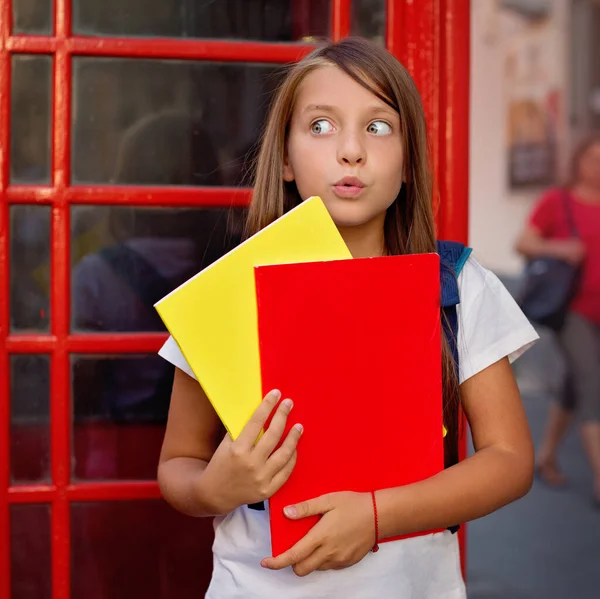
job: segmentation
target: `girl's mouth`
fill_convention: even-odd
[[[334,184],[333,187],[334,192],[338,197],[345,198],[355,198],[361,194],[365,186],[363,182],[358,177],[344,177]]]

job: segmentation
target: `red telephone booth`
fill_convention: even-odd
[[[166,336],[150,307],[155,300],[235,244],[249,197],[247,169],[271,94],[281,75],[281,65],[301,58],[318,38],[362,34],[386,45],[414,73],[427,110],[439,197],[438,222],[441,237],[467,240],[467,209],[469,1],[463,0],[234,0],[225,2],[110,0],[0,0],[0,599],[190,598],[202,596],[211,570],[211,522],[179,516],[160,499],[155,474],[173,372],[155,355]]]

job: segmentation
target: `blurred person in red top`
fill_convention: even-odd
[[[567,481],[558,466],[557,455],[558,447],[576,411],[580,414],[582,440],[594,475],[593,501],[600,508],[600,134],[595,134],[583,142],[574,154],[570,180],[565,188],[551,189],[544,193],[533,209],[527,225],[517,241],[516,248],[519,253],[529,259],[542,256],[559,258],[582,266],[582,280],[577,294],[572,302],[566,323],[558,337],[566,359],[567,371],[564,392],[551,407],[543,440],[538,452],[537,470],[543,481],[553,486],[563,486]],[[572,237],[564,202],[566,192],[579,238]]]

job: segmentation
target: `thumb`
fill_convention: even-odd
[[[317,515],[321,515],[326,513],[332,509],[331,503],[327,494],[311,500],[301,502],[284,508],[284,514],[289,518],[295,520]]]

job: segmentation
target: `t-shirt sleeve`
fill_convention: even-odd
[[[508,357],[511,363],[523,354],[539,338],[536,332],[506,288],[492,272],[486,269],[472,257],[466,263],[458,279],[461,302],[458,307],[459,330],[458,339],[460,382],[461,383],[503,358]]]
[[[553,190],[549,190],[541,197],[534,207],[529,218],[529,225],[538,230],[543,237],[549,238],[554,236],[559,225],[557,221],[557,213],[558,201],[560,192]]]
[[[169,337],[168,339],[159,351],[160,356],[193,378],[196,379],[194,374],[173,337]]]

